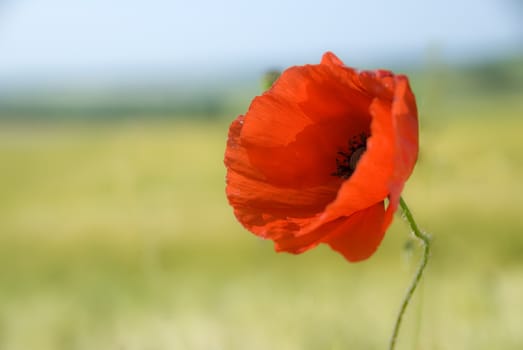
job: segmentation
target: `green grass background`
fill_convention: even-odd
[[[16,350],[37,349],[154,349],[287,349],[384,349],[400,302],[420,255],[417,245],[409,244],[408,228],[398,215],[377,253],[368,261],[350,265],[325,245],[299,256],[274,253],[270,242],[257,239],[236,222],[225,198],[223,155],[229,120],[122,120],[111,122],[20,122],[5,120],[0,126],[0,349]],[[523,109],[520,97],[505,98],[500,96],[490,99],[475,98],[472,103],[452,105],[421,114],[421,152],[419,162],[403,193],[421,227],[432,235],[434,247],[427,273],[407,314],[397,349],[523,349]]]

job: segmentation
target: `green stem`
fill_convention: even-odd
[[[405,218],[409,224],[413,234],[421,241],[423,248],[423,255],[410,286],[407,290],[398,313],[391,338],[389,344],[389,350],[394,350],[397,339],[404,314],[409,304],[413,294],[420,281],[429,258],[430,250],[430,240],[429,236],[420,230],[415,221],[410,210],[404,200],[400,197],[400,204]]]

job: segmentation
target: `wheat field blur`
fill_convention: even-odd
[[[407,225],[398,216],[377,253],[366,262],[350,265],[324,245],[300,256],[274,253],[271,244],[249,234],[236,222],[223,194],[225,170],[222,162],[228,125],[234,116],[224,119],[136,119],[56,122],[1,120],[0,130],[0,350],[123,349],[127,350],[150,349],[287,349],[383,349],[387,343],[398,306],[418,260],[418,246],[409,240]],[[421,153],[417,167],[403,193],[421,227],[433,235],[434,249],[426,276],[407,314],[397,349],[523,349],[523,182],[522,103],[519,95],[508,97],[476,98],[440,109],[421,109]]]

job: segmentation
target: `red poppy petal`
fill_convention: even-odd
[[[331,73],[336,77],[336,79],[343,82],[345,86],[356,91],[358,91],[359,95],[367,97],[367,103],[375,97],[375,96],[366,89],[362,81],[360,72],[353,68],[345,66],[345,65],[337,56],[330,52],[328,52],[323,55],[322,59],[321,64],[331,69]],[[349,103],[353,103],[351,100]]]
[[[354,118],[368,117],[367,109],[371,99],[367,94],[363,93],[359,87],[358,74],[352,69],[344,66],[321,64],[319,65],[309,65],[298,67],[293,67],[285,71],[280,77],[269,92],[295,102],[308,118],[316,122],[322,122],[332,117],[337,118],[351,114]]]
[[[375,71],[362,71],[359,76],[361,85],[362,87],[367,93],[375,98],[379,98],[384,100],[391,101],[393,97],[394,93],[395,85],[395,81],[393,73],[389,71],[385,70],[377,70]]]
[[[244,117],[240,116],[231,124],[225,156],[225,164],[228,169],[226,180],[227,184],[226,193],[230,204],[234,207],[237,218],[245,227],[257,234],[266,237],[277,237],[284,233],[289,234],[309,224],[311,217],[317,215],[330,202],[334,199],[337,187],[325,185],[296,189],[282,188],[269,183],[250,162],[246,148],[240,144],[240,136],[243,125]],[[284,230],[290,230],[290,233]]]
[[[321,243],[326,236],[335,232],[337,228],[345,223],[346,218],[340,218],[319,227],[315,230],[304,235],[282,235],[275,240],[275,250],[279,252],[287,252],[295,254],[298,254],[310,249]]]
[[[325,224],[304,235],[296,236],[282,236],[275,240],[275,249],[280,252],[283,251],[298,254],[310,249],[322,242],[328,244],[335,250],[339,252],[350,261],[357,261],[365,259],[374,253],[383,238],[385,231],[384,225],[385,213],[383,202],[380,202],[366,209],[359,211],[348,217],[341,217],[335,220]]]
[[[295,140],[286,146],[269,148],[250,145],[246,147],[250,162],[256,167],[269,183],[290,188],[304,188],[321,185],[332,186],[333,198],[343,180],[332,175],[336,170],[336,162],[337,152],[346,149],[348,144],[348,135],[356,135],[369,132],[369,123],[349,123],[347,117],[339,120],[334,119],[324,123],[319,123],[307,127],[296,135]]]
[[[227,177],[227,195],[229,202],[235,209],[235,213],[240,222],[246,227],[257,234],[266,237],[277,237],[282,234],[291,235],[308,225],[323,209],[326,204],[332,200],[332,191],[325,187],[315,187],[299,190],[294,190],[273,186],[267,183],[254,180],[237,173],[230,171]]]
[[[271,89],[261,96],[254,99],[247,114],[242,136],[247,144],[268,147],[286,146],[303,129],[314,122],[326,122],[331,118],[337,119],[350,116],[351,121],[356,122],[361,118],[364,123],[369,123],[368,109],[371,99],[360,91],[351,87],[352,79],[357,76],[349,68],[337,67],[338,72],[352,73],[347,75],[341,80],[331,67],[320,65],[309,65],[298,67],[292,67],[282,73]]]
[[[349,216],[358,211],[371,206],[381,201],[389,195],[389,183],[394,169],[393,165],[394,153],[394,140],[389,105],[381,100],[375,99],[370,108],[370,112],[373,116],[373,120],[371,126],[371,136],[367,142],[367,150],[362,156],[354,173],[342,186],[338,192],[336,200],[327,207],[322,217],[321,223],[333,220],[342,216]]]
[[[323,65],[334,66],[334,67],[338,66],[345,67],[345,65],[343,61],[337,57],[334,53],[330,52],[326,52],[322,57],[321,64]]]
[[[254,178],[258,178],[259,176],[258,172],[250,166],[249,159],[244,147],[241,146],[240,141],[240,134],[245,120],[244,116],[240,116],[232,122],[229,129],[227,144],[224,161],[225,165],[228,169],[228,173],[232,171]]]
[[[401,75],[396,77],[396,87],[392,109],[393,121],[397,136],[396,143],[397,150],[395,153],[394,169],[393,178],[390,185],[389,203],[384,222],[384,229],[387,229],[393,219],[393,215],[399,204],[400,197],[405,182],[410,176],[416,163],[418,155],[418,124],[417,109],[414,95],[409,85],[407,77]]]
[[[382,201],[364,210],[359,211],[344,220],[343,224],[340,225],[323,241],[330,245],[332,249],[341,253],[348,261],[355,262],[363,260],[371,256],[376,250],[383,238],[385,231],[383,227],[385,209]]]
[[[372,116],[371,135],[367,143],[367,151],[363,154],[353,175],[341,187],[336,200],[328,206],[322,218],[321,222],[333,220],[340,216],[349,215],[361,209],[368,207],[390,195],[398,200],[404,184],[410,175],[417,159],[418,149],[418,130],[416,104],[411,90],[405,77],[398,76],[396,86],[392,108],[386,100],[375,99],[371,105],[370,112]],[[390,207],[389,213],[397,207],[395,200]]]
[[[393,121],[396,137],[395,170],[394,175],[397,182],[402,183],[406,181],[412,172],[417,160],[418,154],[418,123],[417,108],[414,95],[410,87],[407,77],[401,75],[396,77],[396,86],[392,110]]]
[[[294,140],[296,135],[300,132],[307,126],[312,124],[310,118],[299,109],[297,105],[282,95],[275,94],[270,90],[261,96],[256,97],[252,102],[245,117],[241,136],[243,145],[269,147],[280,147],[285,146]],[[275,84],[284,78],[283,74]]]
[[[335,183],[334,192],[339,187],[340,181],[331,175],[336,169],[335,161],[337,152],[346,148],[350,137],[369,130],[370,118],[368,114],[369,98],[358,90],[348,87],[350,80],[341,80],[333,73],[333,69],[320,65],[293,67],[284,72],[271,89],[263,95],[254,99],[245,118],[241,136],[241,144],[247,148],[250,162],[270,183],[281,186],[299,188],[317,185],[321,183]],[[338,66],[339,71],[345,69]]]

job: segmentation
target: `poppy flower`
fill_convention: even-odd
[[[415,99],[406,76],[394,74],[387,70],[359,71],[347,66],[332,53],[326,52],[320,64],[291,67],[284,71],[269,90],[253,100],[246,114],[238,117],[230,126],[224,161],[227,169],[226,182],[226,194],[236,217],[243,226],[256,235],[274,241],[276,250],[299,254],[323,242],[352,262],[368,258],[377,250],[398,206],[401,192],[415,165],[418,153],[418,121]]]

